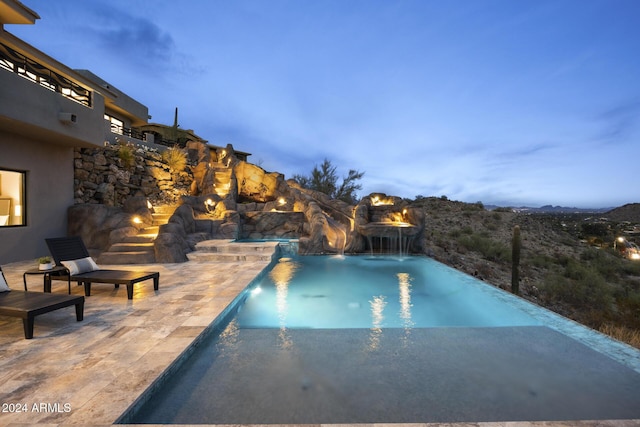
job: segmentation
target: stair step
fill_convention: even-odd
[[[155,239],[157,236],[157,234],[139,234],[137,235],[125,237],[122,243],[153,243]]]
[[[139,234],[148,235],[155,234],[157,237],[157,235],[159,231],[159,225],[151,225],[153,226],[146,227],[142,229],[139,233]]]
[[[216,261],[223,262],[248,261],[271,261],[274,254],[258,254],[236,253],[221,253],[203,252],[195,251],[187,254],[187,258],[191,261],[208,262]]]
[[[225,240],[207,240],[196,243],[196,251],[212,253],[238,253],[243,254],[270,253],[274,252],[275,248],[278,244],[277,242],[263,242],[254,244],[248,243],[241,243]]]
[[[154,251],[154,243],[115,243],[109,248],[108,252],[145,252]]]
[[[153,207],[154,214],[165,214],[172,215],[175,211],[177,209],[178,205],[159,205]]]
[[[153,215],[152,213],[153,223],[155,225],[160,225],[168,223],[169,219],[171,218],[172,214],[160,214],[154,213]]]
[[[103,252],[98,259],[98,264],[146,264],[155,263],[155,253],[147,251],[134,251],[130,252]]]

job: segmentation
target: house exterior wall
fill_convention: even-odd
[[[74,204],[74,148],[101,148],[112,136],[109,124],[104,118],[105,111],[123,118],[124,125],[145,124],[148,117],[148,108],[114,88],[90,72],[71,69],[9,33],[0,25],[0,42],[4,61],[0,67],[0,170],[25,172],[24,198],[22,202],[22,214],[25,219],[24,225],[0,226],[0,264],[37,258],[49,254],[44,238],[67,236],[68,224],[67,210]],[[12,0],[0,0],[0,12],[17,7],[34,20],[38,17],[22,7],[20,3]],[[1,14],[0,24],[22,23]],[[70,98],[69,87],[78,89],[81,97]],[[52,84],[53,77],[64,85],[58,86]]]
[[[67,229],[67,208],[73,204],[73,148],[69,146],[53,144],[48,141],[38,141],[31,138],[0,130],[0,168],[8,168],[26,172],[26,201],[25,206],[26,226],[0,227],[0,264],[35,258],[49,254],[44,238],[65,236]]]
[[[14,73],[0,69],[0,122],[0,126],[18,133],[45,140],[58,144],[64,144],[89,147],[103,145],[105,137],[104,120],[104,96],[94,91],[92,95],[93,101],[92,107],[85,106],[40,86]],[[60,113],[74,114],[76,121],[71,124],[60,119]]]

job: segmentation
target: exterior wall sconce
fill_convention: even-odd
[[[75,124],[77,121],[77,117],[75,114],[69,113],[61,112],[58,114],[58,118],[62,123],[69,124]]]

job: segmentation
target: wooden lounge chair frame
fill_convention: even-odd
[[[57,280],[65,280],[69,279],[84,285],[85,296],[90,296],[91,288],[91,283],[105,283],[114,284],[116,289],[122,284],[127,286],[127,296],[129,300],[133,299],[133,288],[134,284],[151,279],[153,279],[154,290],[159,290],[159,272],[133,271],[125,270],[101,269],[93,271],[74,275],[52,275],[51,278]],[[90,256],[90,255],[84,243],[80,237],[63,237],[59,238],[49,238],[45,239],[52,257],[57,265],[62,266],[62,262],[85,258]]]
[[[85,297],[45,293],[12,290],[7,292],[0,292],[0,315],[22,318],[23,323],[25,339],[32,339],[34,332],[34,321],[36,316],[70,306],[75,305],[76,317],[77,321],[82,321],[83,319]],[[3,274],[0,267],[0,275]]]

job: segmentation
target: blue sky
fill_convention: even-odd
[[[217,145],[233,144],[237,149],[253,153],[250,160],[268,170],[284,173],[286,177],[307,172],[328,157],[344,176],[349,168],[365,171],[361,196],[376,191],[405,197],[445,195],[456,200],[507,205],[605,207],[640,201],[640,0],[592,0],[385,0],[181,0],[22,0],[42,17],[34,26],[11,25],[4,28],[71,67],[89,69],[147,106],[154,122],[173,124],[174,107],[179,107],[179,124]]]

